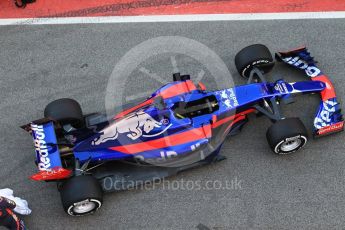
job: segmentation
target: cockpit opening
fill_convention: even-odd
[[[192,101],[186,102],[179,102],[175,104],[172,108],[173,111],[175,116],[180,119],[187,118],[191,118],[207,114],[211,114],[219,109],[219,105],[217,100],[215,96],[213,95],[209,95],[211,96],[204,97],[200,99]]]

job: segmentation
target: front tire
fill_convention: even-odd
[[[239,51],[235,57],[235,65],[240,75],[245,78],[249,78],[250,74],[251,71],[254,67],[259,69],[260,71],[264,73],[268,73],[272,69],[274,65],[274,61],[272,56],[269,50],[265,45],[259,44],[255,44],[244,48],[240,51]]]
[[[72,216],[82,216],[93,213],[99,209],[102,205],[103,201],[103,193],[100,185],[98,181],[94,177],[87,175],[81,175],[83,176],[78,176],[70,178],[64,185],[63,183],[60,193],[63,207],[66,213]]]
[[[267,139],[270,146],[273,152],[280,155],[284,155],[292,153],[297,151],[303,147],[308,141],[308,136],[307,131],[302,121],[298,118],[286,118],[278,121],[269,128],[266,134]]]

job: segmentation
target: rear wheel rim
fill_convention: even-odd
[[[93,211],[97,207],[96,203],[92,201],[86,200],[87,201],[82,201],[75,204],[74,203],[73,211],[74,213],[79,214],[83,214]]]

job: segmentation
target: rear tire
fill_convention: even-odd
[[[251,71],[254,67],[258,68],[261,72],[266,73],[267,73],[272,70],[272,69],[274,65],[274,61],[272,56],[268,48],[265,46],[261,44],[256,44],[246,47],[240,51],[239,51],[235,57],[235,65],[240,75],[245,78],[249,78],[250,73]]]
[[[270,146],[273,152],[280,155],[284,155],[292,153],[297,151],[301,148],[306,144],[308,140],[308,136],[307,131],[302,121],[298,118],[285,118],[287,119],[280,120],[273,124],[268,130],[266,134],[267,139]]]
[[[82,110],[80,104],[76,101],[72,99],[66,98],[62,98],[64,99],[59,99],[52,102],[47,105],[44,111],[44,116],[47,118],[51,118],[59,122],[61,125],[65,125],[69,124],[73,126],[75,128],[80,128],[84,127],[84,120]]]
[[[99,209],[102,205],[103,201],[103,193],[100,185],[98,181],[94,177],[87,175],[81,175],[83,176],[78,176],[70,178],[66,183],[62,185],[60,192],[63,207],[67,214],[74,216],[81,216],[93,213]]]

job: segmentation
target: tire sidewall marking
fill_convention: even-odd
[[[253,63],[247,65],[243,70],[241,76],[247,78],[245,74],[247,71],[248,70],[252,68],[250,67],[254,67],[257,64],[262,64],[262,63],[266,64],[270,63],[270,61],[265,59],[258,59],[260,60],[256,60],[252,62]]]

